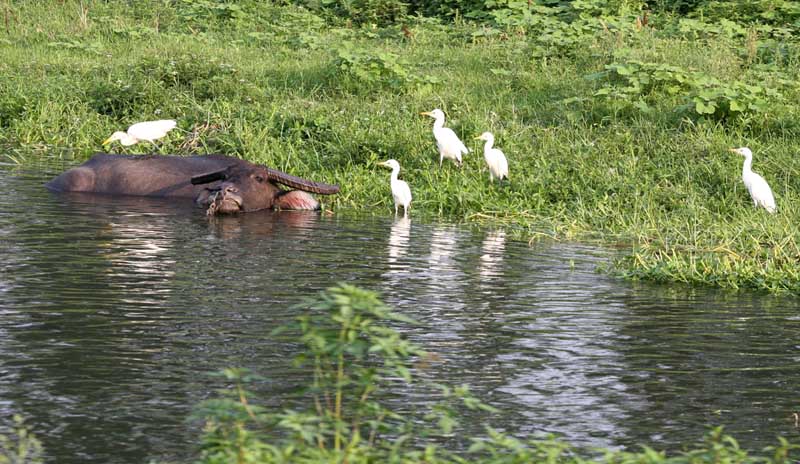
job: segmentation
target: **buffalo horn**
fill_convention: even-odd
[[[223,180],[227,178],[227,168],[225,169],[209,173],[199,175],[191,177],[191,184],[196,185],[211,183],[219,180]]]
[[[270,180],[296,189],[319,194],[335,194],[339,192],[339,186],[315,182],[309,180],[294,176],[285,173],[271,168],[267,168]]]

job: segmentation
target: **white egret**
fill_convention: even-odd
[[[156,120],[136,123],[130,126],[126,132],[120,131],[116,131],[107,139],[102,144],[107,145],[115,141],[119,141],[124,146],[128,146],[133,145],[141,141],[147,141],[155,145],[155,140],[162,138],[171,130],[175,128],[177,124],[175,120]]]
[[[400,168],[399,162],[393,159],[391,159],[379,164],[382,166],[388,167],[392,169],[391,180],[390,184],[395,206],[395,216],[398,212],[398,206],[403,206],[404,210],[404,216],[408,216],[408,212],[412,199],[412,195],[408,184],[404,181],[398,179]]]
[[[444,158],[453,159],[460,167],[462,163],[462,154],[468,154],[469,150],[452,130],[444,127],[444,123],[445,117],[444,112],[437,108],[429,112],[422,112],[421,115],[425,115],[435,119],[433,128],[433,132],[440,155],[440,168]]]
[[[745,146],[740,148],[731,148],[730,151],[739,154],[745,158],[742,170],[742,179],[754,203],[754,207],[762,206],[770,213],[776,213],[776,206],[773,194],[768,184],[763,177],[751,170],[752,160],[752,153],[750,149]]]
[[[490,132],[485,132],[478,136],[474,139],[482,140],[486,142],[484,146],[484,157],[489,169],[490,181],[493,181],[495,177],[499,180],[508,179],[508,162],[503,152],[499,149],[493,148],[494,138],[493,134]]]

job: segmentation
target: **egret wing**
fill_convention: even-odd
[[[156,120],[137,123],[130,126],[127,131],[129,135],[141,140],[152,140],[160,138],[166,135],[171,129],[175,128],[177,124],[175,120]]]
[[[774,212],[776,208],[774,197],[770,187],[763,177],[756,173],[752,173],[752,177],[750,179],[749,185],[747,186],[752,198],[756,204],[762,206],[770,212]]]
[[[405,207],[411,203],[412,197],[409,185],[405,181],[399,180],[393,185],[392,191],[395,202],[397,204],[403,205]]]
[[[437,141],[440,149],[444,148],[446,151],[454,153],[462,153],[466,154],[470,152],[453,130],[449,128],[442,128],[436,135]]]
[[[497,150],[497,154],[498,162],[497,160],[498,168],[498,177],[503,177],[508,178],[508,164],[507,159],[504,154],[501,150]]]

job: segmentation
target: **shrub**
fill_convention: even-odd
[[[605,66],[605,71],[587,76],[591,80],[604,80],[604,85],[593,94],[602,99],[611,100],[618,104],[625,106],[630,105],[644,112],[650,112],[658,99],[664,97],[675,99],[680,103],[673,109],[689,116],[710,118],[718,120],[753,113],[762,113],[767,111],[770,103],[781,99],[781,94],[777,89],[759,85],[752,85],[741,82],[726,83],[700,72],[688,71],[676,66],[656,63],[646,63],[638,61],[628,61],[623,63],[613,63]]]

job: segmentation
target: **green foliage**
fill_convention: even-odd
[[[502,7],[492,10],[490,14],[494,22],[498,27],[525,32],[537,46],[532,50],[536,56],[563,55],[569,55],[577,48],[585,45],[591,38],[593,33],[601,28],[599,22],[584,21],[568,22],[561,19],[556,13],[556,9],[542,6],[534,8],[527,7],[525,2],[509,2]]]
[[[352,77],[363,84],[372,85],[384,85],[394,88],[401,88],[409,84],[432,84],[438,82],[438,79],[426,76],[420,76],[409,70],[409,64],[396,53],[380,51],[374,52],[361,48],[349,41],[344,41],[335,49],[337,57],[334,62],[335,66],[346,75]]]
[[[797,2],[790,0],[751,0],[746,2],[726,0],[709,0],[702,3],[702,6],[694,11],[693,16],[703,18],[707,21],[712,23],[723,19],[744,24],[751,23],[758,23],[776,26],[786,26],[797,28],[797,22],[800,18],[800,6]]]
[[[182,20],[194,25],[202,25],[215,24],[233,21],[244,17],[245,13],[242,7],[236,1],[216,0],[178,0],[176,6],[177,16]]]
[[[630,105],[646,113],[652,112],[656,106],[663,107],[660,101],[675,101],[679,104],[673,109],[689,116],[713,118],[717,120],[749,114],[767,112],[771,104],[781,99],[781,95],[776,89],[758,85],[750,85],[742,82],[724,83],[704,73],[688,71],[676,66],[636,61],[629,61],[624,63],[613,63],[605,66],[606,71],[588,76],[593,80],[605,80],[604,85],[593,95],[625,106]]]
[[[21,416],[15,415],[13,419],[14,423],[13,429],[10,434],[0,434],[0,464],[38,464],[44,462],[41,442],[33,435]]]
[[[371,24],[383,26],[403,20],[406,16],[408,5],[398,0],[303,0],[299,3],[323,14],[328,16],[339,17],[357,24]]]
[[[246,82],[239,78],[237,68],[231,64],[217,58],[211,58],[190,54],[173,57],[167,61],[159,58],[146,58],[137,63],[135,72],[150,80],[158,81],[162,87],[171,87],[192,92],[197,99],[211,99],[223,96],[233,97],[239,94],[247,94],[248,87]]]
[[[6,82],[0,82],[0,128],[5,127],[9,127],[14,120],[21,117],[25,111],[27,103],[24,95],[22,95]]]
[[[204,402],[197,411],[206,421],[203,450],[203,462],[243,462],[267,462],[331,460],[358,462],[377,459],[401,459],[405,456],[418,456],[414,442],[438,434],[450,434],[457,425],[452,402],[460,402],[470,409],[494,410],[472,396],[466,387],[452,388],[434,385],[442,400],[424,416],[436,424],[432,427],[422,425],[419,420],[397,412],[376,398],[381,391],[412,382],[412,372],[420,362],[429,362],[429,355],[402,337],[392,324],[414,322],[388,308],[373,293],[342,283],[297,306],[304,314],[272,335],[292,333],[290,340],[299,340],[304,347],[295,359],[295,364],[311,374],[302,398],[309,406],[305,411],[289,410],[269,412],[252,404],[245,386],[261,379],[242,369],[226,369],[221,375],[234,386],[222,392],[222,398]],[[425,452],[433,456],[441,453],[429,445]]]
[[[140,112],[142,103],[147,97],[147,93],[138,80],[133,83],[126,82],[121,79],[93,82],[92,87],[88,89],[86,96],[88,105],[95,111],[100,114],[117,118],[123,118]]]

